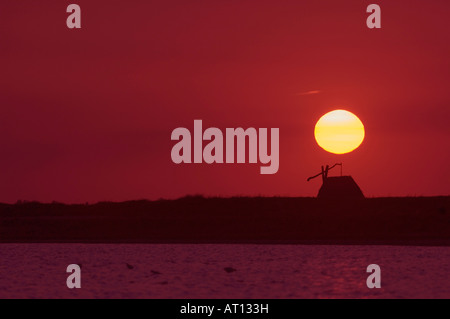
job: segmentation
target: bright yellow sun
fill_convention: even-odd
[[[316,124],[314,134],[315,134],[315,138],[320,147],[329,152],[337,154],[342,154],[350,152],[358,148],[364,139],[365,133],[363,124],[357,116],[350,112],[343,110],[334,110],[322,116]]]

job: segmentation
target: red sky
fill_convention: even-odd
[[[344,162],[344,173],[352,175],[367,196],[450,195],[449,107],[450,103],[450,1],[362,1],[358,0],[282,1],[23,1],[4,0],[0,5],[0,202],[14,202],[19,199],[44,201],[83,202],[87,201],[172,198],[189,194],[314,196],[320,186],[320,179],[307,183],[306,178],[318,172],[322,164]],[[170,157],[172,129],[182,126],[193,129],[193,119],[202,119],[204,127],[280,127],[280,169],[276,175],[259,175],[259,164],[174,165]],[[320,116],[336,108],[344,108],[359,116],[366,128],[366,139],[357,151],[341,156],[326,153],[316,143],[313,135],[314,125]],[[66,26],[66,6],[71,3],[80,4],[82,12],[82,30],[69,30]],[[374,2],[382,8],[382,29],[372,31],[366,27],[366,6]],[[315,94],[301,94],[309,91],[320,91]]]

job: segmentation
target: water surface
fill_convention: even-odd
[[[294,245],[152,244],[0,244],[0,298],[450,298],[450,247]],[[68,289],[66,285],[66,267],[70,264],[81,264],[82,278],[82,289]],[[381,289],[368,289],[366,285],[366,269],[369,264],[378,264],[381,268]]]

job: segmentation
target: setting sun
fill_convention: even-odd
[[[316,124],[314,134],[318,145],[327,151],[336,154],[342,154],[350,152],[356,149],[361,144],[364,139],[365,133],[363,124],[357,116],[350,112],[343,110],[334,110],[322,116]]]

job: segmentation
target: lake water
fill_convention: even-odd
[[[174,244],[0,244],[0,298],[450,298],[450,247],[357,246],[303,245],[231,245],[210,244],[206,245]],[[69,264],[81,264],[81,289],[68,289],[66,285],[66,269]],[[381,289],[368,289],[366,285],[367,274],[366,269],[369,264],[378,264],[381,268]]]

